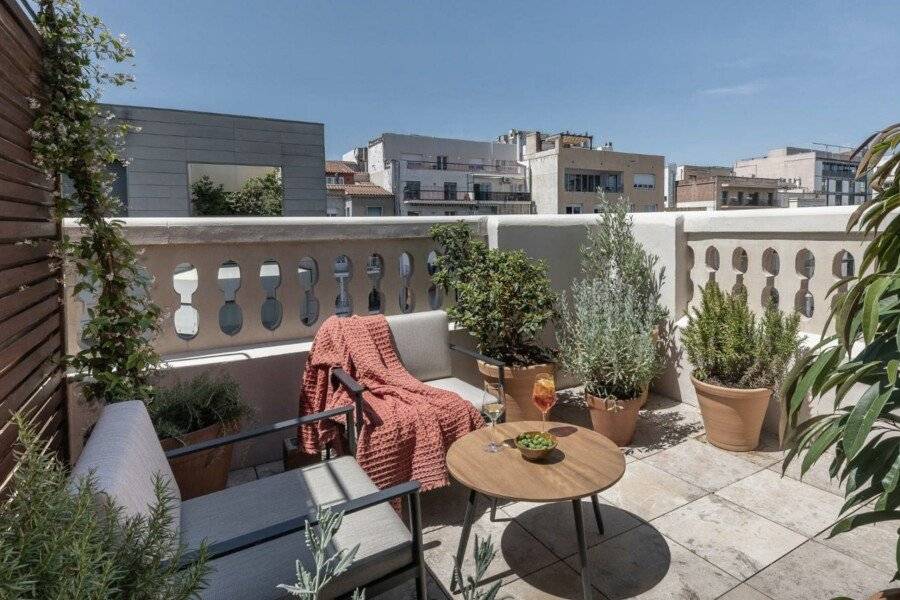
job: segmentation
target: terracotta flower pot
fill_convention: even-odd
[[[618,401],[621,410],[609,410],[605,400],[585,392],[585,401],[589,410],[593,427],[596,432],[608,438],[621,447],[629,445],[633,439],[640,409],[646,401],[648,393],[646,387],[639,396],[631,399]]]
[[[541,414],[532,401],[532,394],[534,383],[538,375],[545,373],[554,374],[555,366],[549,362],[525,367],[504,367],[504,388],[506,403],[505,421],[509,422],[520,421],[541,421]],[[499,380],[499,370],[496,366],[490,365],[481,361],[477,361],[478,367],[484,379],[485,386],[496,386]]]
[[[742,389],[724,387],[702,382],[690,376],[696,392],[708,440],[712,445],[731,451],[752,451],[758,446],[761,429],[772,393],[769,388]]]
[[[185,500],[225,489],[229,472],[231,467],[233,447],[229,445],[169,460],[169,462],[183,499]],[[216,424],[189,433],[178,438],[168,438],[160,441],[164,450],[170,450],[217,438],[238,431],[238,423],[230,423],[225,425]]]

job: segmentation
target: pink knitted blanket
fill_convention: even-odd
[[[397,355],[386,319],[380,315],[366,317],[328,318],[317,333],[307,362],[300,395],[300,414],[308,414],[352,404],[352,398],[343,386],[334,386],[330,378],[332,368],[341,367],[364,386],[364,424],[358,440],[356,459],[379,489],[411,480],[420,481],[423,492],[449,484],[445,457],[449,447],[456,439],[484,425],[482,417],[472,405],[455,393],[431,387],[419,381],[406,370]],[[340,446],[344,424],[342,419],[299,428],[300,449],[314,454],[327,445]]]

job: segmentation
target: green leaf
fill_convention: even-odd
[[[819,376],[837,355],[839,348],[835,347],[824,351],[816,357],[814,362],[805,371],[793,393],[790,400],[790,410],[793,414],[799,408]]]
[[[896,385],[898,368],[898,365],[900,365],[900,360],[896,359],[891,359],[887,364],[886,371],[888,380],[891,385]]]
[[[848,419],[842,445],[848,459],[853,459],[862,447],[870,431],[873,424],[893,391],[889,388],[885,390],[881,383],[871,385],[852,409]]]
[[[842,429],[839,422],[833,422],[825,431],[818,435],[815,441],[814,441],[805,455],[801,465],[801,478],[827,449],[832,446],[835,441],[842,433]]]
[[[886,289],[891,285],[892,281],[889,276],[884,276],[876,279],[868,285],[865,291],[863,305],[863,332],[866,343],[870,343],[873,339],[878,326],[879,318],[879,300]]]
[[[898,455],[889,469],[881,481],[884,491],[889,493],[897,489],[898,481],[900,478],[900,453]]]
[[[835,524],[828,536],[829,539],[841,533],[843,533],[864,525],[885,521],[900,520],[900,511],[881,511],[879,512],[870,512],[858,513],[845,518]]]

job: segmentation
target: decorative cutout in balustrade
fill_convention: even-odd
[[[276,298],[277,289],[281,283],[281,278],[280,267],[277,261],[270,259],[262,263],[259,273],[260,283],[266,294],[266,297],[261,306],[260,311],[261,324],[268,330],[275,330],[280,326],[283,316],[283,308],[281,302]]]
[[[304,257],[299,261],[298,268],[298,275],[300,284],[303,291],[303,298],[301,299],[300,312],[301,322],[306,326],[311,326],[316,323],[319,317],[319,302],[315,294],[315,286],[318,282],[319,276],[319,272],[317,262],[312,258],[308,257]]]
[[[379,255],[374,253],[368,258],[366,269],[366,275],[370,282],[371,288],[368,295],[368,310],[369,314],[378,314],[383,312],[383,295],[380,290],[380,286],[384,271],[384,259]]]
[[[199,314],[196,308],[191,305],[193,295],[198,288],[199,282],[197,269],[189,263],[181,263],[175,269],[173,275],[173,288],[180,298],[180,306],[173,314],[173,321],[176,334],[180,339],[189,340],[195,337],[199,331]]]
[[[443,293],[441,289],[432,282],[429,285],[428,292],[429,307],[433,310],[437,310],[441,308],[443,303]],[[433,250],[429,252],[426,261],[426,269],[430,277],[436,273],[437,269],[437,265],[438,255],[437,251]]]
[[[413,274],[413,257],[407,252],[403,252],[399,258],[399,272],[401,280],[401,288],[399,294],[399,305],[402,313],[409,313],[414,311],[414,294],[411,286],[411,282]]]
[[[334,277],[337,283],[338,288],[338,292],[335,298],[335,315],[342,317],[350,316],[353,312],[352,305],[352,298],[349,289],[349,285],[352,274],[352,265],[349,257],[345,255],[339,255],[334,262]]]
[[[241,285],[241,274],[239,265],[234,260],[226,260],[220,267],[217,275],[218,287],[223,292],[224,302],[219,311],[219,323],[221,331],[227,335],[233,336],[240,332],[243,325],[243,319],[241,307],[237,304],[236,297],[237,292]]]

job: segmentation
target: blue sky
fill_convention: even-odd
[[[489,140],[510,128],[591,132],[597,144],[612,139],[616,149],[665,155],[670,162],[723,165],[780,145],[853,144],[875,129],[899,120],[900,86],[896,57],[900,55],[900,2],[791,1],[617,2],[561,1],[400,2],[275,0],[152,0],[82,0],[88,10],[101,16],[114,32],[126,32],[136,52],[136,87],[108,91],[105,101],[324,122],[329,159],[386,131]]]

